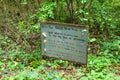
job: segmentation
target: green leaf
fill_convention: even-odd
[[[90,38],[89,41],[91,42],[95,42],[96,40],[96,38]]]
[[[120,76],[118,76],[114,78],[116,79],[114,80],[120,80]]]
[[[88,77],[83,77],[79,80],[88,80]]]

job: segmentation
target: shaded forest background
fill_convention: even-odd
[[[112,41],[112,39],[118,40],[118,38],[120,35],[120,26],[119,28],[120,22],[119,24],[120,20],[120,4],[119,0],[105,0],[107,1],[101,0],[55,0],[35,0],[31,1],[23,0],[2,0],[4,1],[1,0],[0,5],[0,39],[4,41],[1,41],[0,44],[0,48],[2,48],[4,50],[8,51],[9,49],[16,48],[15,46],[17,46],[17,50],[20,47],[24,50],[29,52],[29,50],[33,50],[32,51],[36,49],[36,41],[39,42],[40,36],[40,21],[53,21],[69,23],[80,24],[84,24],[89,25],[90,35],[90,39],[88,40],[92,42],[90,44],[91,52],[89,53],[95,53],[99,51],[100,47],[100,46],[99,42],[106,41]]]

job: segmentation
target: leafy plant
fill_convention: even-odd
[[[120,55],[119,57],[120,53],[120,41],[118,40],[113,41],[112,43],[108,42],[104,42],[102,43],[103,45],[104,54],[112,54],[119,58],[120,60]]]
[[[37,18],[39,22],[40,21],[43,21],[49,19],[53,19],[54,17],[54,15],[53,10],[56,5],[56,3],[50,2],[44,2],[38,10],[37,13],[30,17],[33,18]]]

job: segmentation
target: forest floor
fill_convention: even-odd
[[[39,51],[34,52],[34,54],[27,54],[23,52],[19,51],[13,51],[5,53],[5,52],[1,50],[0,53],[0,80],[120,80],[120,63],[119,59],[117,59],[112,55],[94,55],[88,54],[88,60],[87,67],[80,65],[79,65],[75,63],[71,63],[67,61],[53,59],[51,58],[42,59]]]

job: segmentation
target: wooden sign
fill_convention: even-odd
[[[42,22],[41,25],[41,35],[42,33],[41,37],[42,51],[42,55],[46,55],[45,56],[57,58],[65,60],[72,61],[83,64],[87,64],[87,52],[88,36],[88,27],[84,25],[80,25],[70,24],[54,22]]]

